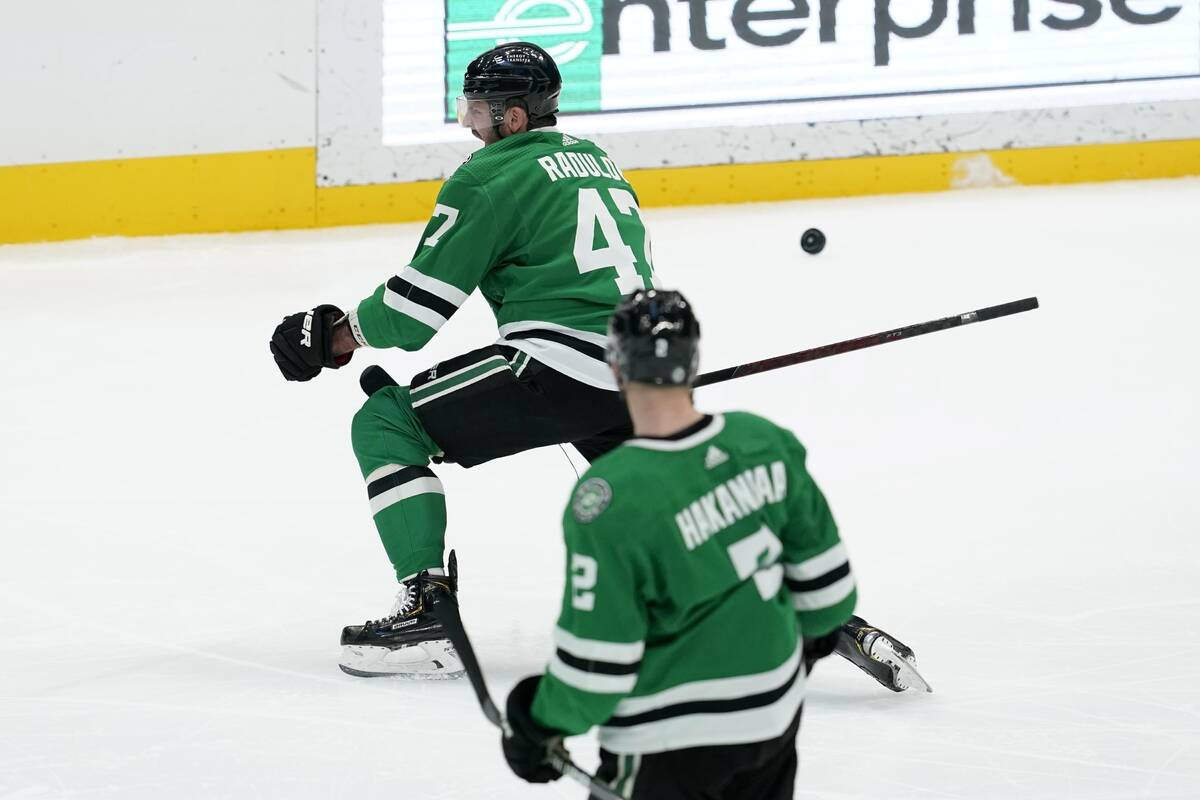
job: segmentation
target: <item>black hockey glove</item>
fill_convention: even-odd
[[[529,676],[518,683],[508,696],[506,707],[507,720],[512,731],[512,737],[502,736],[501,743],[504,754],[509,766],[517,776],[530,783],[547,783],[558,779],[562,774],[548,763],[548,754],[551,747],[560,736],[559,732],[543,727],[532,718],[531,707],[541,676]]]
[[[806,673],[811,673],[812,668],[816,661],[829,655],[833,652],[841,632],[840,627],[823,636],[810,639],[805,637],[803,644],[803,651]]]
[[[336,369],[349,362],[352,353],[347,353],[335,359],[331,353],[332,327],[345,315],[337,306],[327,304],[318,306],[310,311],[299,312],[284,318],[275,330],[270,342],[270,348],[277,366],[288,381],[308,381],[317,375],[325,367]]]

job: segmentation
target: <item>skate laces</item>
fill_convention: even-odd
[[[393,618],[398,616],[402,616],[407,614],[414,610],[417,604],[418,589],[408,583],[404,583],[398,592],[389,616]]]
[[[367,621],[368,626],[379,626],[411,613],[417,608],[420,590],[416,579],[402,583],[388,616],[377,620]]]

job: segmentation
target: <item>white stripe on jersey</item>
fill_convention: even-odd
[[[648,754],[701,746],[724,745],[758,742],[780,736],[788,728],[799,709],[804,697],[806,681],[802,669],[792,686],[780,699],[769,705],[738,711],[687,714],[625,727],[599,726],[599,742],[602,747],[616,754],[636,753]]]
[[[385,305],[430,327],[436,331],[446,322],[447,318],[429,308],[411,301],[389,288],[385,288],[383,299]]]
[[[565,663],[555,653],[550,659],[548,668],[550,673],[567,685],[587,692],[605,694],[624,694],[632,691],[636,684],[637,674],[619,675],[611,675],[580,670]]]
[[[830,607],[840,602],[850,595],[855,588],[855,577],[851,574],[845,576],[834,583],[821,589],[805,592],[792,592],[794,608],[801,611],[812,611]]]
[[[444,489],[437,477],[422,477],[407,482],[381,493],[370,499],[370,505],[372,516],[396,503],[414,496],[431,493],[444,495]]]
[[[687,702],[737,699],[774,690],[785,684],[795,672],[801,657],[799,646],[794,654],[776,668],[761,673],[725,678],[704,680],[686,683],[649,695],[625,698],[619,702],[613,716],[632,716],[656,709]]]
[[[848,556],[843,542],[839,542],[823,552],[798,563],[784,563],[786,577],[795,580],[811,580],[819,577],[848,561]]]
[[[643,656],[645,647],[644,642],[616,643],[578,637],[561,628],[556,626],[553,632],[553,641],[557,647],[580,659],[626,665],[639,663]]]
[[[410,265],[404,268],[399,274],[399,278],[444,300],[456,306],[460,306],[465,302],[469,295],[452,285],[436,278],[423,274]]]
[[[541,339],[513,339],[501,338],[497,343],[512,347],[531,356],[541,363],[575,380],[595,388],[617,392],[616,382],[608,365],[603,361],[584,354],[562,343]],[[540,321],[522,321],[499,326],[499,334],[504,337],[512,333],[538,329],[556,331],[601,348],[606,346],[607,338],[603,335],[575,329],[553,323]]]
[[[572,328],[555,323],[525,320],[518,322],[509,323],[499,326],[499,332],[501,336],[507,336],[513,333],[534,330],[547,330],[559,332],[588,343],[604,348],[607,344],[607,337],[603,334],[599,334]]]

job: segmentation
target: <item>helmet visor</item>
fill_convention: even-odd
[[[462,127],[475,130],[482,130],[490,128],[496,123],[493,119],[490,101],[485,99],[468,99],[460,95],[456,100],[456,114],[458,122]]]

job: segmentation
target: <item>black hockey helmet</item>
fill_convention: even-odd
[[[678,291],[650,289],[636,291],[622,298],[609,321],[607,359],[617,370],[623,381],[665,385],[690,385],[698,373],[700,326],[687,299]]]
[[[493,124],[499,125],[511,99],[522,101],[530,119],[530,127],[538,127],[537,123],[546,121],[557,113],[562,84],[560,72],[552,57],[538,45],[528,42],[518,41],[500,45],[481,54],[468,65],[464,75],[463,97],[466,101],[488,100]]]

